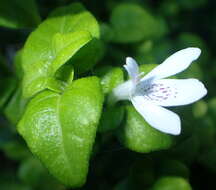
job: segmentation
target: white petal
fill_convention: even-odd
[[[179,116],[173,112],[166,109],[162,107],[152,104],[145,100],[141,97],[138,96],[136,97],[137,96],[133,97],[132,102],[135,108],[151,126],[160,131],[166,133],[174,135],[176,135],[180,134],[181,128],[181,122]]]
[[[194,102],[200,99],[207,94],[207,91],[204,85],[199,80],[195,79],[160,79],[162,80],[157,80],[152,83],[147,85],[144,83],[143,85],[141,81],[137,86],[135,94],[139,96],[142,96],[144,99],[149,101],[154,104],[162,106],[173,106],[186,105]]]
[[[135,87],[133,82],[130,80],[127,81],[119,85],[115,88],[114,88],[112,92],[112,96],[115,97],[116,101],[123,100],[129,100],[133,91]]]
[[[136,62],[133,58],[129,57],[127,57],[126,60],[126,65],[125,63],[124,67],[127,71],[131,79],[135,80],[139,74],[139,68]]]
[[[184,70],[195,60],[198,58],[201,53],[201,51],[199,48],[195,48],[191,47],[192,48],[187,48],[179,51],[175,53],[169,57],[161,64],[155,68],[142,79],[143,80],[150,78],[159,79],[168,77],[176,74],[183,71]]]

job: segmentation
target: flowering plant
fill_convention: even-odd
[[[160,1],[120,0],[70,2],[70,0],[0,0],[0,162],[0,190],[68,190],[72,188],[110,190],[149,189],[153,190],[176,189],[180,190],[203,189],[213,189],[216,169],[216,154],[215,150],[216,140],[215,118],[216,114],[215,87],[215,29],[212,23],[215,19],[214,2],[204,0]],[[126,59],[126,64],[122,67]]]
[[[112,94],[112,98],[118,100],[122,100],[126,99],[130,100],[135,108],[144,118],[151,126],[163,132],[171,134],[176,135],[180,134],[180,119],[178,115],[168,110],[159,106],[167,107],[172,106],[186,105],[194,102],[200,99],[206,95],[207,91],[202,83],[195,79],[162,79],[178,73],[186,69],[190,65],[192,61],[196,60],[199,56],[202,51],[198,48],[188,48],[183,50],[179,51],[168,58],[160,65],[155,68],[145,76],[141,77],[144,73],[139,73],[139,68],[135,60],[129,57],[126,60],[126,64],[124,66],[130,76],[130,80],[118,86],[113,90]]]

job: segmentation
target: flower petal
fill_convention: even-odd
[[[126,65],[125,63],[124,67],[127,71],[129,75],[132,80],[136,80],[136,79],[139,74],[139,68],[136,62],[133,58],[129,57],[127,57],[126,60]]]
[[[207,91],[204,85],[199,80],[195,79],[160,79],[162,80],[158,80],[151,82],[153,83],[146,85],[143,81],[143,85],[141,81],[138,85],[137,84],[135,95],[140,96],[144,99],[149,101],[154,104],[162,106],[173,106],[186,105],[194,102],[200,99],[207,94]]]
[[[168,77],[176,74],[186,69],[192,62],[193,61],[197,59],[201,53],[201,51],[199,48],[195,48],[191,47],[192,48],[187,48],[179,51],[175,53],[166,59],[163,63],[159,65],[155,68],[149,73],[144,77],[143,76],[142,80],[149,78],[159,79]]]
[[[131,100],[135,108],[144,118],[151,126],[160,131],[166,133],[174,135],[176,135],[180,134],[181,128],[181,122],[179,116],[175,113],[164,108],[150,103],[139,96],[136,96]]]

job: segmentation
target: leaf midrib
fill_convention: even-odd
[[[59,95],[58,100],[57,98],[56,109],[56,114],[57,124],[60,128],[60,134],[62,141],[62,151],[65,156],[64,155],[65,159],[65,163],[66,161],[69,168],[68,172],[69,171],[70,174],[70,171],[74,171],[72,169],[72,167],[68,158],[69,157],[66,150],[65,145],[64,137],[63,132],[62,126],[60,120],[59,116],[60,118],[59,112],[60,114],[60,104],[62,96],[63,95]]]

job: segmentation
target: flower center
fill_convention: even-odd
[[[164,101],[171,97],[176,98],[176,97],[178,93],[176,88],[171,88],[171,87],[161,83],[155,83],[143,84],[142,82],[138,84],[136,90],[136,95],[141,96],[143,96],[146,100],[150,101],[159,102]]]

